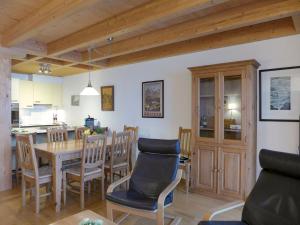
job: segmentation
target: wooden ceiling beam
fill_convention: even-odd
[[[87,70],[91,70],[96,69],[92,66],[91,66],[83,64],[74,64],[76,65],[72,65],[71,67],[83,69]]]
[[[101,22],[62,38],[48,44],[48,55],[57,55],[94,44],[98,42],[104,41],[109,37],[116,37],[116,36],[135,31],[146,26],[178,14],[185,13],[190,13],[203,8],[222,3],[229,0],[220,0],[216,1],[206,0],[155,0],[118,15],[107,19]]]
[[[11,62],[12,67],[13,66],[18,64],[24,61],[22,60],[16,59],[12,59]]]
[[[42,58],[44,57],[28,54],[24,57],[24,58],[19,60],[18,62],[15,62],[14,66],[16,65],[27,64],[25,63],[36,61],[41,59]]]
[[[18,23],[14,26],[9,28],[8,30],[3,33],[2,41],[2,45],[5,46],[10,47],[31,38],[32,37],[37,34],[38,30],[56,22],[60,20],[61,18],[66,17],[77,11],[96,3],[98,0],[67,0],[69,1],[61,0],[55,0],[51,1],[47,1],[49,2],[38,10],[32,13],[32,15],[27,17],[23,19]]]
[[[97,64],[107,67],[112,67],[122,65],[135,63],[144,61],[151,60],[178,55],[218,48],[241,44],[258,41],[290,35],[294,35],[298,33],[295,29],[291,17],[268,22],[259,24],[219,33],[197,38],[177,43],[154,48],[116,57],[109,59],[102,60]]]
[[[190,39],[220,32],[269,21],[289,16],[294,14],[300,12],[300,0],[293,0],[275,1],[269,0],[267,1],[262,1],[248,4],[229,9],[223,12],[210,15],[203,18],[199,18],[191,21],[185,22],[141,35],[121,41],[97,48],[93,53],[92,60],[95,61],[135,52],[143,50]],[[88,61],[88,53],[84,52],[82,56],[84,61]]]
[[[293,15],[293,20],[294,26],[298,33],[299,32],[300,34],[300,15],[295,15],[294,17]]]
[[[33,39],[29,39],[25,41],[16,45],[12,48],[19,49],[26,52],[28,54],[44,56],[48,55],[47,54],[47,45],[39,41]]]
[[[50,58],[42,58],[35,61],[42,63],[52,64],[60,66],[68,65],[72,63],[66,61]]]

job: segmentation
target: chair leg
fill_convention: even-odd
[[[81,181],[80,190],[80,203],[81,209],[84,209],[84,181]]]
[[[67,178],[65,170],[63,173],[63,201],[65,206],[66,204],[66,199],[67,195],[66,197],[67,193],[66,194],[67,190]]]
[[[91,181],[88,181],[88,185],[87,183],[88,187],[88,194],[92,193],[91,192]]]
[[[157,225],[164,225],[164,209],[158,209],[157,214]]]
[[[110,183],[112,184],[113,183],[113,179],[114,175],[113,176],[113,171],[111,171],[110,174]]]
[[[105,182],[104,174],[101,179],[101,192],[102,200],[106,199],[105,198],[105,193],[104,195],[105,186],[104,188]]]
[[[190,165],[188,162],[185,168],[186,182],[185,187],[186,185],[185,189],[186,187],[186,193],[189,193],[189,189],[190,175]]]
[[[95,179],[93,181],[93,186],[94,192],[97,192],[97,181],[99,180]]]
[[[40,190],[38,181],[37,180],[36,185],[35,197],[36,207],[36,213],[38,214],[40,210]]]
[[[22,206],[24,207],[26,204],[26,182],[23,175],[22,174],[21,182],[22,196]]]

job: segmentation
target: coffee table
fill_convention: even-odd
[[[98,219],[103,220],[103,225],[116,225],[116,224],[112,222],[100,215],[95,213],[95,212],[88,210],[86,210],[81,212],[65,218],[56,222],[49,224],[50,225],[79,225],[82,219],[87,218],[94,219]]]

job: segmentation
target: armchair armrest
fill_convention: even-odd
[[[158,208],[160,208],[164,207],[165,198],[166,198],[168,194],[174,190],[180,181],[182,176],[182,171],[183,170],[179,169],[178,168],[175,180],[168,185],[163,191],[164,192],[160,193],[158,200]]]
[[[107,193],[112,193],[115,188],[125,182],[131,178],[131,174],[130,174],[126,176],[111,184],[109,186],[107,190]]]
[[[210,221],[213,217],[217,215],[234,209],[237,208],[244,206],[245,202],[241,201],[237,201],[229,203],[205,213],[202,219],[204,221]]]

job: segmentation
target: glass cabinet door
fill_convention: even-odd
[[[215,136],[215,79],[214,77],[211,77],[207,78],[200,78],[199,81],[199,85],[200,89],[199,94],[199,101],[200,105],[199,114],[199,136],[201,137],[210,138],[214,138]]]
[[[233,140],[241,140],[241,124],[242,126],[241,106],[242,82],[241,75],[231,75],[229,76],[224,76],[224,108],[223,112],[224,124],[224,139]]]

